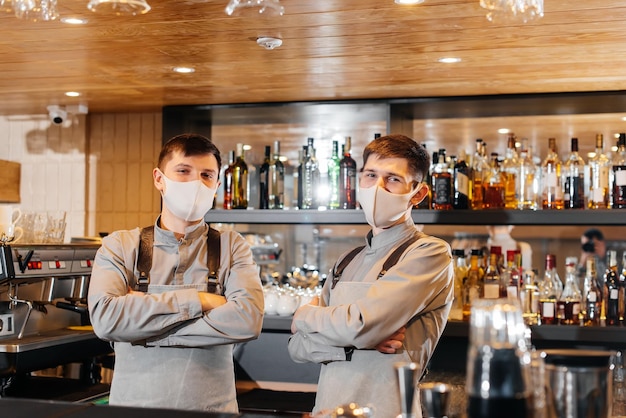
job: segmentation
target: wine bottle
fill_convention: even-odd
[[[235,156],[235,150],[230,150],[228,156],[228,165],[224,171],[223,199],[223,209],[229,210],[233,208],[232,204],[233,204],[232,198],[233,194],[233,167]]]
[[[276,140],[273,144],[273,153],[269,168],[268,193],[269,203],[269,209],[284,209],[284,183],[285,169],[284,165],[280,159],[280,141]]]
[[[605,305],[605,321],[606,325],[615,326],[620,325],[619,314],[619,279],[617,269],[617,253],[614,249],[607,251],[607,269],[604,276],[604,282],[603,301]]]
[[[343,157],[340,161],[339,182],[339,196],[340,202],[339,207],[342,209],[356,209],[356,198],[357,176],[357,165],[355,160],[351,156],[351,137],[346,137],[344,145]]]
[[[247,209],[248,205],[248,167],[245,161],[244,152],[244,144],[240,143],[236,143],[236,157],[232,167],[233,167],[232,174],[233,182],[232,205],[232,209]]]
[[[264,160],[259,169],[259,209],[269,209],[269,185],[270,181],[269,174],[271,146],[265,146]]]
[[[612,166],[613,179],[612,190],[612,208],[617,209],[622,209],[626,208],[626,133],[620,133],[618,143],[618,149],[615,155]]]

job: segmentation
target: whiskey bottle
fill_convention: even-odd
[[[614,249],[607,251],[607,269],[604,276],[604,282],[603,301],[605,305],[605,321],[606,325],[615,326],[620,325],[619,314],[619,279],[617,269],[617,253]]]
[[[584,160],[580,156],[578,150],[578,138],[571,138],[571,150],[564,164],[563,174],[564,182],[564,205],[565,209],[585,209],[585,204],[584,172],[585,166]]]
[[[595,258],[591,257],[587,259],[586,268],[586,273],[584,281],[583,300],[584,298],[583,317],[584,318],[583,325],[588,326],[601,325],[602,290],[598,286],[597,279]]]
[[[351,137],[346,137],[345,139],[343,157],[340,162],[339,183],[339,207],[342,209],[356,209],[356,204],[357,171],[357,165],[355,161],[351,156]]]
[[[609,175],[611,168],[611,164],[609,158],[604,154],[603,145],[603,134],[597,134],[596,139],[594,156],[590,158],[588,162],[589,168],[589,190],[588,209],[604,209],[609,208],[610,203],[609,199],[610,195],[609,190]]]
[[[491,153],[490,166],[488,171],[483,179],[483,209],[502,209],[506,206],[504,202],[505,196],[505,179],[503,173],[500,171],[498,163],[498,153]]]
[[[432,201],[433,209],[438,210],[452,210],[452,192],[453,190],[452,175],[446,162],[445,149],[439,149],[438,156],[438,161],[434,168],[431,176],[432,186]]]
[[[485,157],[485,145],[482,139],[480,137],[476,141],[476,149],[472,159],[471,172],[472,175],[471,182],[472,191],[471,196],[471,209],[479,210],[484,208],[483,195],[483,180],[489,170],[489,165]]]
[[[507,141],[507,147],[504,159],[500,167],[500,169],[504,176],[504,201],[506,209],[517,209],[518,204],[519,194],[516,188],[517,184],[518,170],[518,158],[515,147],[516,141],[514,133],[509,133]]]
[[[472,303],[481,297],[482,291],[482,275],[479,266],[479,259],[482,255],[480,249],[472,249],[470,256],[470,264],[467,275],[467,278],[463,285],[462,292],[462,297],[463,301],[462,306],[462,319],[465,321],[469,321],[470,317]]]
[[[234,209],[247,209],[248,205],[248,167],[244,158],[244,144],[240,143],[236,143],[236,158],[233,164],[232,176],[233,180],[232,207]]]
[[[470,209],[471,193],[472,189],[471,184],[471,170],[466,161],[466,151],[461,150],[459,157],[454,167],[453,209]]]
[[[273,153],[269,168],[268,194],[269,196],[269,209],[284,209],[284,184],[285,168],[283,163],[280,159],[280,141],[276,140],[273,145]]]
[[[541,196],[543,209],[564,209],[564,204],[562,183],[561,174],[562,164],[557,152],[555,138],[549,138],[548,153],[541,166],[542,170],[542,187]]]

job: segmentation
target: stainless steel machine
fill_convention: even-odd
[[[110,345],[96,337],[90,326],[86,298],[91,271],[98,244],[42,245],[0,245],[0,396],[5,395],[17,378],[42,370],[72,363],[85,364],[87,369],[80,372],[80,378],[94,383],[100,380],[99,368],[94,366],[94,359],[112,352]]]

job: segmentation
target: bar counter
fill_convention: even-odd
[[[56,418],[60,417],[69,418],[101,418],[114,416],[118,418],[169,418],[173,416],[180,418],[225,418],[234,417],[253,418],[285,416],[284,414],[272,413],[263,414],[251,413],[234,414],[226,413],[212,413],[196,411],[188,411],[146,408],[139,408],[102,405],[96,405],[88,403],[75,403],[24,399],[2,398],[0,402],[0,416],[15,418]]]

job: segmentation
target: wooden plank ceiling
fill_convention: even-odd
[[[0,16],[0,114],[41,114],[49,104],[87,104],[90,112],[109,112],[155,110],[165,105],[363,99],[577,91],[626,90],[626,2],[619,0],[545,0],[545,17],[526,25],[494,24],[486,20],[477,0],[428,0],[417,6],[398,6],[391,0],[281,0],[286,12],[283,16],[228,16],[223,12],[228,0],[148,0],[153,9],[148,14],[132,17],[101,16],[86,10],[86,0],[57,0],[61,17],[81,16],[90,20],[85,26],[73,26],[59,22],[27,22],[6,13]],[[283,39],[282,47],[266,51],[254,42],[261,36],[273,36]],[[194,74],[175,74],[170,69],[183,64],[197,69]],[[442,64],[439,57],[461,57],[461,63]],[[78,98],[64,97],[65,91],[78,91],[83,95]]]

